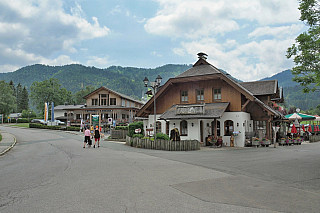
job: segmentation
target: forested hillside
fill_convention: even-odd
[[[59,79],[60,84],[68,90],[74,93],[81,90],[81,84],[84,88],[87,86],[93,86],[97,88],[103,86],[119,92],[137,99],[141,99],[142,93],[146,91],[144,87],[143,80],[145,76],[151,81],[154,81],[158,74],[163,78],[163,83],[165,83],[168,79],[176,76],[188,69],[192,67],[192,65],[174,65],[172,64],[166,65],[152,69],[128,67],[112,66],[105,69],[101,69],[93,67],[87,67],[79,64],[75,64],[62,66],[49,66],[37,64],[25,67],[10,73],[0,73],[0,80],[4,80],[7,82],[13,81],[16,85],[19,83],[29,89],[33,82],[53,78]],[[297,83],[292,81],[292,77],[291,70],[286,70],[271,77],[262,79],[260,80],[270,80],[277,79],[279,83],[284,89],[284,96],[287,107],[293,106],[298,107],[304,110],[310,109],[311,107],[315,108],[319,104],[320,96],[318,92],[306,94],[302,92],[302,88]]]
[[[82,65],[76,64],[61,66],[49,66],[36,64],[22,68],[14,72],[8,73],[0,73],[0,80],[4,80],[9,83],[12,80],[15,84],[19,83],[29,89],[33,82],[53,78],[59,79],[60,84],[68,90],[74,93],[81,90],[81,86],[85,87],[89,85],[97,87],[103,86],[135,98],[141,98],[142,92],[145,91],[143,80],[146,75],[150,81],[154,81],[158,74],[163,78],[163,82],[166,82],[169,78],[174,77],[179,74],[190,68],[193,65],[167,65],[152,69],[126,67],[114,66],[104,69],[100,69],[93,67],[87,67]]]

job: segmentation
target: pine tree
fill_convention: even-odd
[[[27,87],[24,87],[21,94],[21,101],[20,105],[21,111],[24,110],[28,110],[29,108],[29,97],[28,92],[26,88]]]

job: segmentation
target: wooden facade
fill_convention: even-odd
[[[272,129],[271,126],[271,122],[275,119],[281,119],[282,115],[273,109],[267,106],[267,103],[273,99],[280,101],[279,94],[279,89],[276,84],[274,91],[269,94],[263,94],[263,91],[259,96],[255,96],[250,90],[260,91],[256,87],[262,84],[256,84],[250,83],[242,85],[237,82],[230,77],[213,66],[206,61],[206,58],[200,57],[199,59],[192,68],[174,78],[169,79],[159,90],[156,94],[156,114],[160,115],[164,113],[170,108],[175,105],[179,105],[223,103],[229,103],[229,105],[225,112],[240,112],[249,113],[252,121],[262,121],[266,122],[266,137],[271,138]],[[136,116],[141,117],[147,117],[153,114],[153,97],[139,110]],[[208,116],[208,119],[212,119],[213,123],[220,117]],[[185,119],[190,119],[194,117],[185,116]],[[203,125],[200,121],[199,124]]]

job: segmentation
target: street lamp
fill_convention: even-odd
[[[149,81],[147,77],[145,77],[145,79],[143,81],[145,85],[145,87],[151,87],[153,89],[154,105],[154,142],[156,139],[156,100],[155,95],[157,91],[157,87],[158,89],[161,83],[162,78],[161,78],[159,74],[154,82],[150,82],[150,86],[148,86]]]

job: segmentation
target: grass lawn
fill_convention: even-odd
[[[18,123],[14,124],[9,124],[12,126],[24,127],[29,128],[29,123]]]

